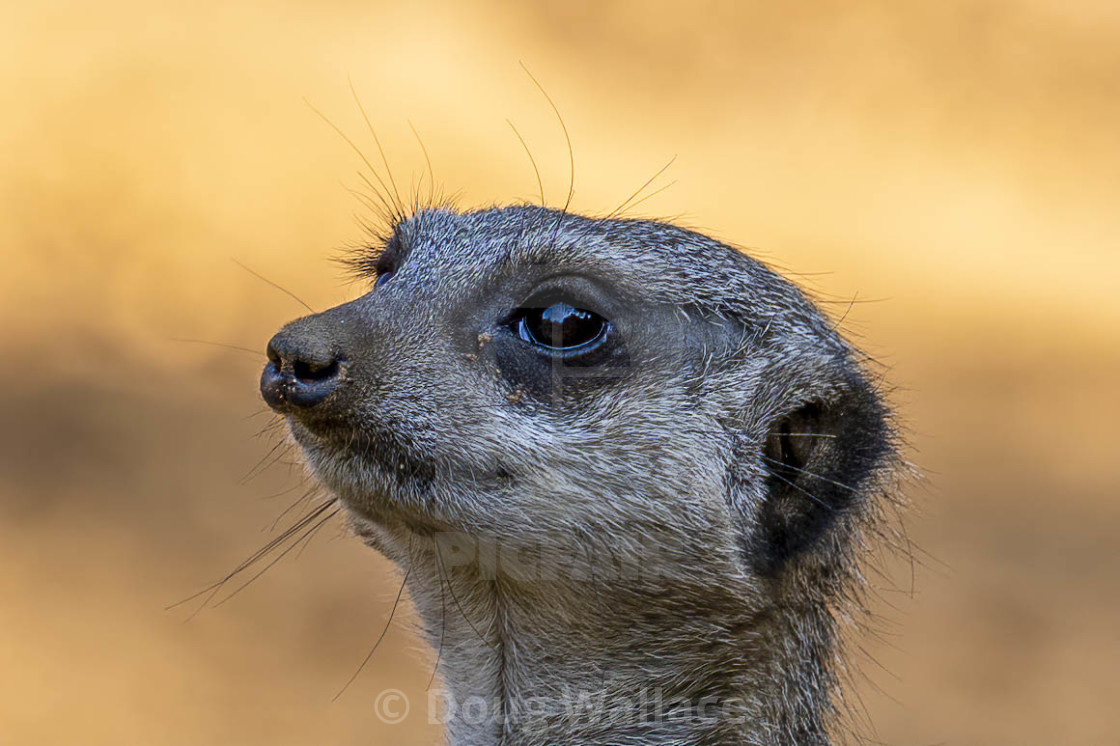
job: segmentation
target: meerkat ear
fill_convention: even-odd
[[[763,499],[754,512],[752,536],[746,538],[749,559],[761,573],[776,576],[792,559],[806,552],[831,545],[830,534],[845,530],[850,518],[866,508],[874,482],[892,448],[886,410],[876,393],[860,374],[853,373],[827,397],[800,406],[770,421],[761,444],[755,439],[755,451],[764,480]]]

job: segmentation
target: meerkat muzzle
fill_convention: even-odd
[[[260,382],[261,396],[273,410],[284,413],[292,411],[293,407],[302,410],[312,408],[326,400],[337,388],[342,380],[344,371],[339,356],[309,335],[300,334],[297,327],[290,327],[275,335],[269,343],[267,350],[268,362],[263,370]]]

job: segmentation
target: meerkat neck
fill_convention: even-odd
[[[821,639],[819,619],[811,623],[779,613],[752,613],[731,588],[663,585],[657,588],[556,578],[526,584],[473,567],[453,566],[434,551],[415,555],[407,582],[431,643],[437,651],[440,685],[428,693],[429,717],[445,723],[451,746],[535,746],[631,744],[790,745],[829,744],[824,728],[831,684],[828,672],[829,641]]]

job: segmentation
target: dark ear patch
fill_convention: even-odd
[[[858,508],[867,497],[864,492],[866,479],[878,466],[890,448],[888,428],[883,407],[862,380],[834,401],[810,403],[778,418],[772,423],[760,455],[766,479],[766,497],[759,514],[758,533],[751,540],[750,555],[759,572],[765,575],[777,575],[792,558],[812,548],[844,513]]]

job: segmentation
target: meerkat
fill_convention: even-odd
[[[464,212],[442,207],[421,209],[397,221],[386,240],[357,261],[373,287],[359,299],[287,324],[270,342],[260,388],[265,401],[285,418],[312,472],[340,502],[359,536],[398,565],[433,649],[450,709],[446,737],[453,746],[828,744],[838,735],[839,620],[859,588],[861,551],[887,497],[898,451],[889,409],[864,359],[796,286],[740,250],[673,224],[633,219],[595,219],[543,207],[515,206]]]

